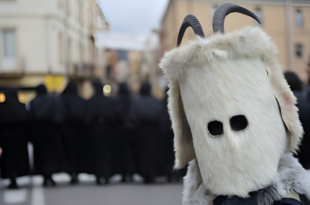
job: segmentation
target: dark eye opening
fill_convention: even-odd
[[[223,124],[221,122],[217,121],[212,121],[208,123],[208,129],[209,133],[213,136],[218,136],[223,134]]]
[[[239,116],[235,116],[230,119],[230,125],[232,129],[232,130],[237,131],[238,131],[242,130],[246,128],[248,124],[247,118],[243,115],[237,115]]]

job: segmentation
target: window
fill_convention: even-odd
[[[3,47],[2,54],[2,66],[3,70],[12,70],[16,69],[16,61],[15,42],[15,31],[11,30],[5,30],[3,31],[2,32],[2,42]]]
[[[297,58],[302,58],[303,54],[303,45],[301,44],[296,44],[295,47],[295,54]]]
[[[255,12],[254,12],[257,17],[258,17],[262,24],[263,24],[263,13],[262,9],[258,7],[258,8],[255,9]],[[253,20],[258,24],[258,23],[254,18]]]
[[[302,27],[303,25],[303,15],[301,10],[299,9],[298,8],[295,12],[295,25],[298,27]]]
[[[216,5],[215,4],[211,10],[211,14],[210,12],[211,16],[211,19],[213,19],[214,13],[218,6]]]

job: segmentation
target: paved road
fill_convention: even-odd
[[[42,177],[24,177],[19,179],[18,181],[21,186],[20,190],[13,190],[13,191],[5,189],[8,183],[7,179],[0,181],[0,205],[18,204],[21,205],[124,205],[181,205],[182,191],[182,184],[178,183],[173,184],[161,183],[150,185],[144,185],[137,179],[135,183],[125,184],[118,183],[116,176],[110,185],[95,185],[93,176],[83,175],[82,174],[80,184],[72,186],[68,184],[69,179],[67,175],[61,174],[54,177],[59,184],[55,187],[43,188],[41,185],[42,181]]]

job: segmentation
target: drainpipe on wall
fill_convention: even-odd
[[[292,64],[292,30],[292,23],[291,6],[291,0],[286,0],[286,33],[287,41],[286,39],[287,53],[287,70],[291,71],[292,69],[293,71]]]

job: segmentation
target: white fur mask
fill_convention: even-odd
[[[214,59],[212,64],[199,67],[187,68],[190,69],[186,73],[186,80],[179,81],[184,108],[188,122],[192,132],[195,152],[206,189],[210,190],[217,195],[223,194],[245,196],[250,192],[262,188],[270,184],[276,175],[279,160],[286,148],[287,143],[285,129],[280,114],[278,105],[272,91],[266,70],[262,61],[257,59],[245,60],[246,59],[232,61],[227,59],[219,60]],[[235,131],[231,128],[230,120],[233,116],[245,116],[248,122],[246,128],[239,131]],[[220,121],[223,125],[223,134],[215,138],[208,132],[208,124],[213,121]]]
[[[277,173],[277,169],[280,158],[285,151],[294,151],[298,146],[302,131],[295,105],[296,100],[284,79],[281,68],[277,62],[275,46],[261,29],[256,27],[249,27],[233,33],[222,35],[215,35],[206,40],[197,37],[196,41],[166,53],[160,64],[169,83],[170,88],[169,95],[169,108],[175,135],[176,168],[182,168],[191,160],[196,158],[199,166],[204,184],[206,189],[217,195],[237,195],[243,197],[247,197],[249,193],[268,186],[273,180]],[[230,120],[235,116],[245,116],[248,125],[244,129],[236,131],[231,128]],[[217,137],[211,136],[208,126],[211,121],[221,122],[223,126],[223,133]]]

